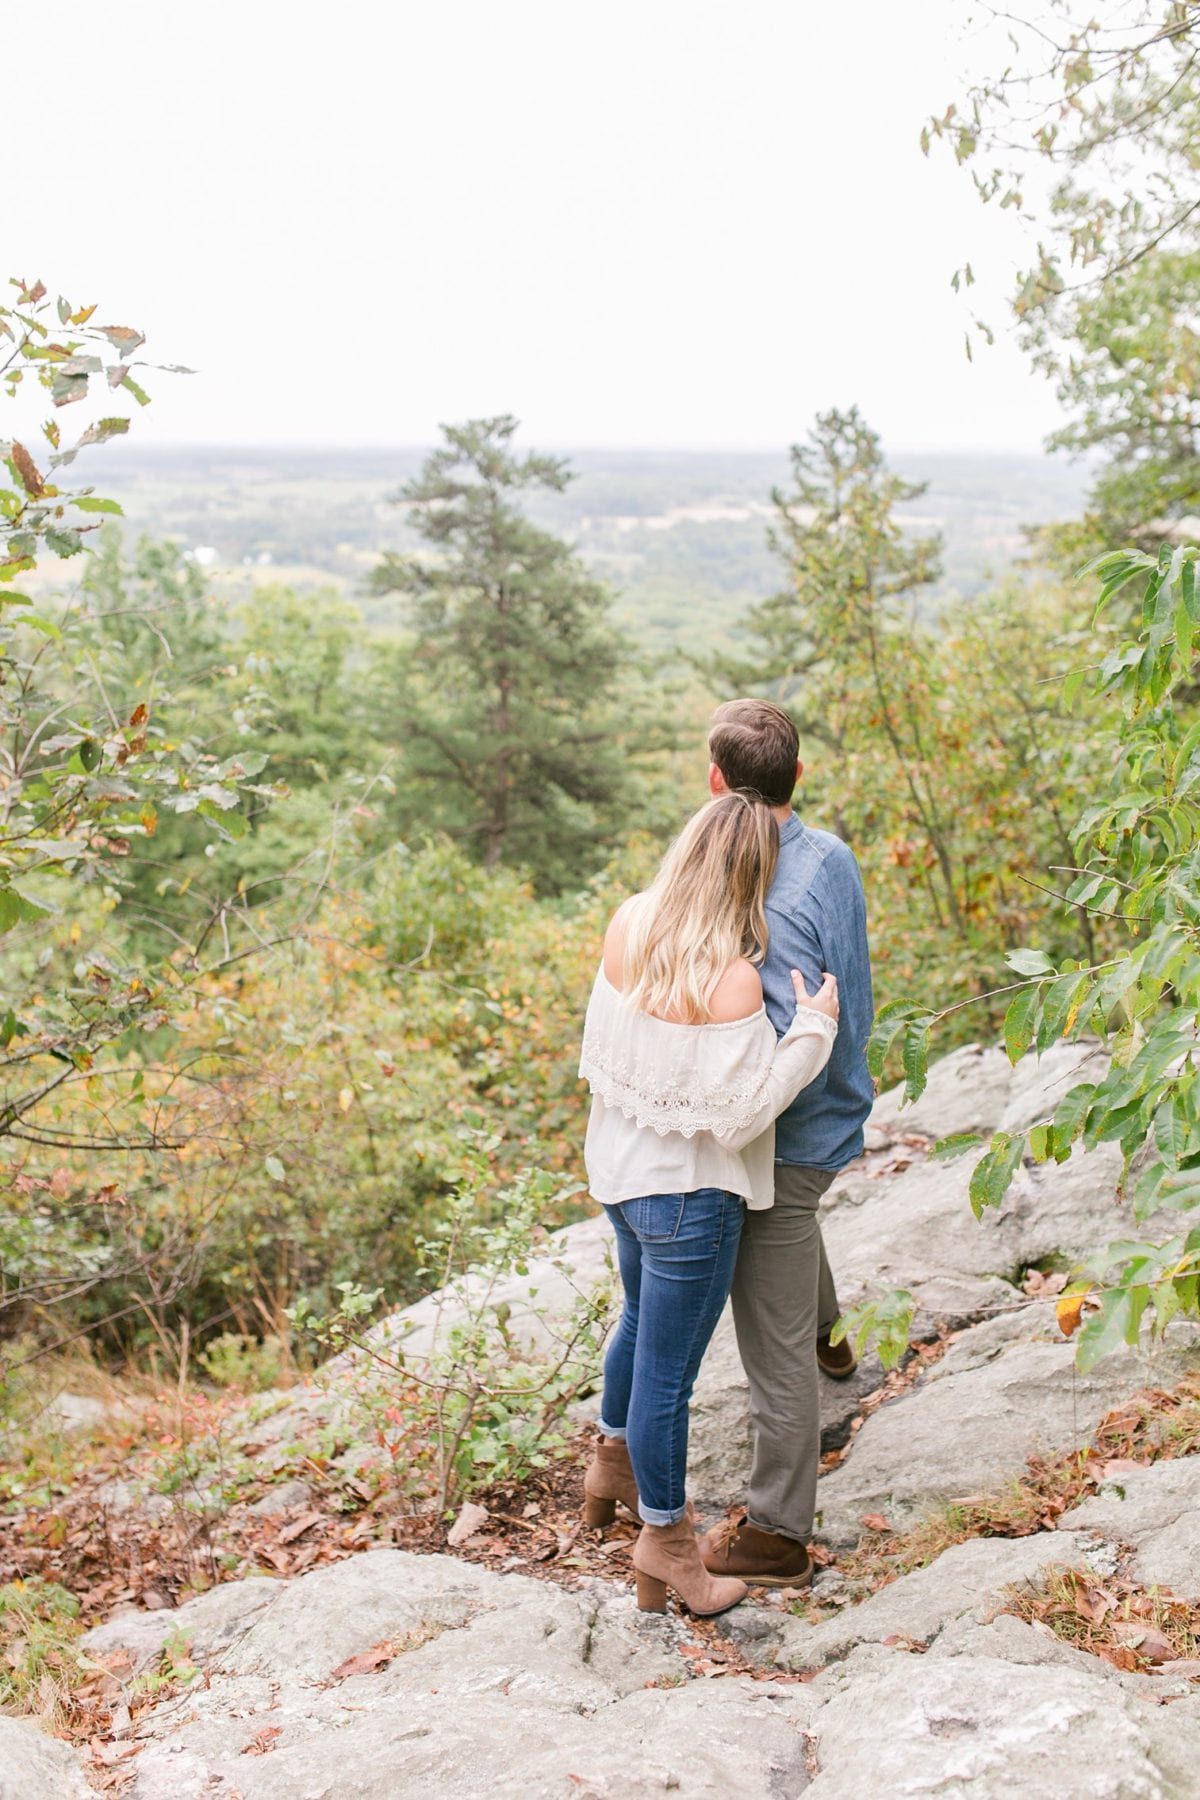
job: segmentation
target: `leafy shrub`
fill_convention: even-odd
[[[579,1292],[565,1317],[547,1307],[535,1308],[515,1327],[501,1288],[507,1276],[528,1274],[531,1259],[544,1249],[543,1215],[561,1194],[554,1178],[543,1171],[522,1171],[500,1196],[496,1223],[484,1223],[478,1206],[488,1176],[487,1143],[475,1145],[443,1228],[420,1244],[424,1271],[438,1281],[436,1314],[429,1348],[405,1353],[403,1341],[368,1326],[381,1294],[345,1283],[337,1307],[321,1316],[301,1302],[291,1311],[294,1325],[334,1351],[351,1349],[373,1376],[361,1388],[361,1403],[378,1441],[390,1455],[399,1487],[407,1498],[443,1510],[497,1480],[519,1480],[560,1452],[570,1436],[568,1407],[599,1380],[602,1352],[613,1308],[612,1283]]]

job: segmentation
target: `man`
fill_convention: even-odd
[[[818,1222],[818,1203],[838,1172],[863,1150],[863,1127],[875,1096],[865,1057],[873,1007],[863,888],[855,857],[838,836],[805,826],[790,804],[802,771],[795,725],[782,709],[762,699],[737,699],[717,708],[709,738],[711,793],[750,789],[772,805],[780,825],[780,855],[767,906],[769,949],[761,972],[768,1015],[781,1035],[794,1015],[790,970],[799,968],[811,993],[828,970],[837,978],[841,1009],[838,1035],[828,1065],[776,1123],[775,1206],[746,1214],[732,1294],[736,1335],[750,1388],[754,1449],[746,1512],[706,1533],[701,1550],[709,1570],[760,1585],[793,1586],[812,1580],[813,1566],[806,1546],[813,1527],[820,1446],[819,1369],[842,1380],[856,1369],[849,1344],[831,1345],[829,1335],[840,1309]]]

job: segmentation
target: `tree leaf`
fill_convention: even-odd
[[[1007,954],[1005,960],[1010,968],[1020,976],[1035,977],[1054,973],[1054,965],[1045,953],[1033,949],[1021,948]]]
[[[930,1153],[933,1157],[944,1160],[950,1160],[978,1146],[982,1141],[979,1132],[963,1132],[951,1135],[937,1142]]]
[[[1012,1137],[1003,1132],[996,1132],[987,1151],[973,1171],[969,1188],[969,1199],[976,1217],[980,1218],[985,1207],[1000,1205],[1020,1163],[1025,1143],[1024,1135]]]
[[[1010,1063],[1014,1065],[1023,1057],[1032,1042],[1037,1011],[1042,989],[1040,984],[1021,989],[1014,997],[1007,1010],[1004,1022],[1004,1044]]]
[[[73,503],[78,510],[88,513],[98,513],[124,516],[122,506],[114,500],[91,496],[82,496],[74,499]]]
[[[913,1102],[919,1098],[927,1083],[928,1047],[929,1024],[926,1020],[912,1022],[905,1031],[902,1053],[902,1063],[905,1077],[907,1101]]]

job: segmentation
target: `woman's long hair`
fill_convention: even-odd
[[[622,988],[627,1001],[641,1011],[689,1024],[708,1021],[713,993],[722,975],[740,956],[761,964],[769,938],[764,904],[778,858],[779,829],[770,807],[757,796],[732,791],[713,799],[691,818],[665,856],[654,882],[629,908],[624,954]]]

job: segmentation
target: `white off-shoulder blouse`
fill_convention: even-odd
[[[649,1195],[683,1193],[710,1187],[741,1195],[753,1210],[773,1205],[775,1119],[825,1068],[836,1036],[837,1022],[812,1009],[800,1008],[786,1034],[778,1040],[764,1008],[743,1019],[692,1025],[665,1021],[633,1008],[599,968],[587,1010],[579,1072],[590,1084],[593,1097],[585,1144],[589,1191],[600,1203],[613,1204]]]

